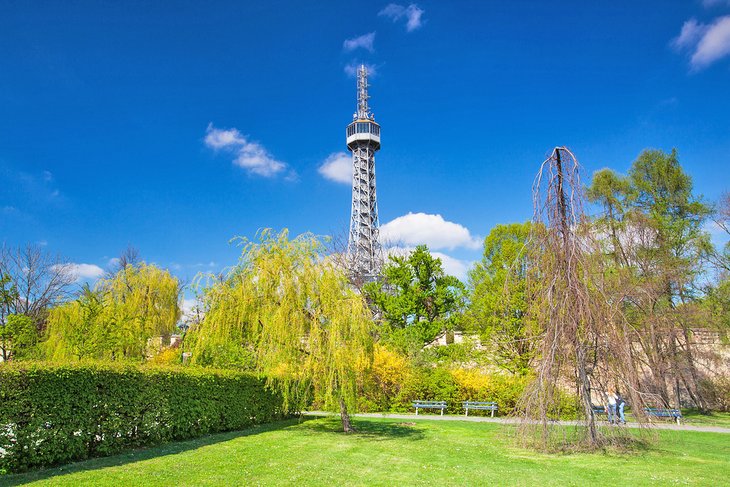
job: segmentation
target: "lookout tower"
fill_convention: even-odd
[[[368,105],[368,93],[367,68],[362,64],[357,71],[357,85],[358,97],[357,110],[353,117],[353,121],[347,127],[346,133],[347,147],[352,153],[353,169],[351,218],[348,245],[348,259],[353,279],[365,281],[375,280],[379,274],[382,263],[382,252],[379,240],[379,227],[376,194],[375,161],[374,154],[380,147],[380,125],[376,123]]]

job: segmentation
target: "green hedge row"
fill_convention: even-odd
[[[48,466],[98,456],[111,455],[127,449],[146,446],[168,441],[187,439],[210,433],[235,430],[279,419],[283,414],[281,397],[265,388],[262,380],[241,372],[204,369],[154,368],[126,366],[22,364],[0,366],[0,472],[19,472],[33,467]]]

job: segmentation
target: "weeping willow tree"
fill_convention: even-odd
[[[528,312],[539,328],[539,343],[535,366],[535,379],[526,390],[520,405],[524,419],[520,429],[524,438],[544,448],[571,446],[594,449],[610,444],[625,444],[633,438],[622,428],[604,428],[596,419],[593,405],[604,405],[607,393],[618,390],[627,399],[637,421],[645,422],[645,395],[641,393],[638,361],[631,340],[631,330],[623,314],[624,299],[628,290],[622,289],[621,280],[605,271],[597,235],[584,214],[582,205],[583,195],[577,160],[566,147],[557,147],[543,163],[536,178],[533,190],[535,213],[529,247],[531,268],[528,274]],[[565,431],[554,427],[553,419],[558,419],[566,406],[565,395],[567,391],[574,392],[578,399],[578,416],[580,420],[574,435],[566,436]]]
[[[98,281],[94,288],[84,287],[79,297],[52,309],[48,318],[47,339],[44,344],[46,355],[53,360],[84,359],[117,360],[142,360],[146,358],[149,340],[154,337],[169,335],[174,331],[180,315],[179,303],[181,287],[179,281],[167,271],[156,266],[142,263],[126,265],[109,278]]]
[[[316,398],[326,410],[340,410],[344,432],[353,431],[348,413],[356,408],[357,389],[372,361],[372,319],[363,297],[351,288],[346,275],[323,255],[324,247],[319,239],[309,233],[290,240],[287,230],[278,233],[267,230],[260,232],[258,242],[241,241],[243,248],[239,263],[223,278],[215,278],[205,284],[202,292],[205,314],[203,321],[190,331],[186,342],[192,352],[191,363],[224,366],[236,365],[252,369],[266,378],[268,385],[282,391],[286,410],[297,410]]]

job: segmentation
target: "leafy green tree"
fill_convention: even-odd
[[[236,365],[250,368],[266,378],[270,386],[280,388],[288,410],[296,410],[309,404],[311,399],[317,400],[324,408],[340,410],[344,432],[352,431],[348,412],[357,408],[357,392],[372,361],[373,330],[372,317],[363,297],[351,288],[346,275],[330,260],[324,258],[324,246],[316,237],[306,234],[291,240],[286,230],[277,234],[268,229],[260,234],[260,242],[245,242],[238,265],[223,279],[215,279],[204,289],[202,298],[207,311],[202,322],[190,328],[187,338],[192,355],[192,363],[204,365]]]
[[[610,169],[605,168],[594,173],[591,186],[587,188],[586,196],[589,201],[599,204],[604,212],[596,218],[596,223],[600,231],[606,232],[609,236],[610,247],[607,251],[617,265],[627,264],[627,257],[622,245],[620,237],[625,229],[625,217],[628,203],[627,199],[631,188],[629,180]]]
[[[465,304],[465,285],[455,277],[446,275],[442,267],[441,260],[432,256],[426,245],[422,245],[406,256],[389,256],[389,262],[383,267],[383,280],[369,283],[364,286],[364,292],[374,307],[378,310],[384,323],[383,338],[394,343],[397,347],[413,352],[415,347],[419,348],[434,338],[441,331],[452,330],[459,325],[459,320]]]
[[[30,317],[23,315],[9,315],[5,317],[4,323],[0,323],[0,348],[3,360],[17,359],[22,358],[31,351],[38,341],[38,336],[35,325]]]
[[[17,288],[12,279],[11,276],[0,267],[0,322],[3,322],[6,316],[12,314],[14,304],[18,298],[18,293]]]
[[[47,340],[44,345],[47,355],[54,360],[80,359],[131,360],[144,360],[149,353],[148,344],[152,337],[169,336],[175,329],[179,316],[180,282],[167,271],[153,265],[140,264],[123,266],[111,277],[99,281],[93,290],[86,286],[78,298],[51,309],[48,320]]]
[[[467,316],[470,327],[480,333],[483,343],[489,344],[497,364],[501,367],[513,373],[524,374],[528,372],[530,362],[534,354],[534,344],[531,339],[530,331],[534,328],[527,315],[526,283],[528,264],[528,256],[527,247],[532,225],[528,222],[494,226],[485,240],[482,260],[472,269],[469,275],[471,295]]]
[[[607,255],[612,263],[614,298],[625,303],[625,311],[653,378],[654,390],[666,405],[670,403],[670,390],[674,389],[674,399],[679,401],[680,383],[698,406],[703,408],[703,401],[698,391],[699,375],[695,363],[691,337],[691,326],[697,326],[695,305],[701,289],[696,282],[704,271],[702,259],[708,242],[701,227],[709,214],[709,208],[693,194],[692,180],[680,165],[677,151],[644,150],[633,164],[626,178],[608,170],[597,171],[587,192],[590,199],[604,209],[596,222],[598,232],[608,238]]]
[[[708,237],[706,249],[707,257],[717,274],[717,281],[708,286],[704,303],[705,310],[708,311],[708,322],[713,325],[716,330],[720,332],[722,337],[727,340],[730,333],[730,240],[721,249],[717,249]],[[714,210],[713,219],[718,227],[726,233],[726,237],[730,237],[730,192],[724,192]]]

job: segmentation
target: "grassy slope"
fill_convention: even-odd
[[[395,420],[357,420],[358,434],[347,436],[337,432],[338,422],[332,419],[318,419],[302,422],[285,422],[237,433],[223,434],[102,459],[88,461],[63,468],[15,476],[0,477],[0,484],[13,485],[35,481],[35,485],[176,485],[297,484],[313,485],[356,484],[378,485],[438,483],[448,485],[480,484],[515,485],[720,485],[726,482],[730,466],[730,436],[710,433],[663,431],[658,445],[648,450],[625,455],[597,454],[546,455],[513,447],[506,435],[510,428],[488,423],[418,421],[415,426],[404,425]]]

